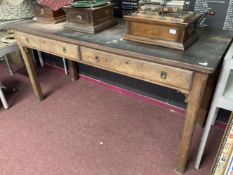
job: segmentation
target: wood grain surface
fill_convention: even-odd
[[[64,23],[56,24],[55,25],[49,24],[40,23],[33,21],[23,22],[9,25],[8,28],[18,31],[22,31],[22,32],[56,40],[57,41],[62,41],[67,43],[80,45],[104,51],[122,55],[123,56],[133,57],[137,59],[158,63],[196,71],[208,73],[213,73],[217,67],[220,61],[225,54],[226,51],[232,41],[233,31],[225,31],[212,29],[208,28],[204,29],[200,29],[198,33],[199,39],[191,45],[188,49],[184,51],[180,51],[162,47],[160,46],[156,46],[123,40],[123,37],[126,33],[126,25],[122,20],[118,20],[118,25],[99,33],[95,34],[88,34],[72,31],[73,30],[64,29]]]

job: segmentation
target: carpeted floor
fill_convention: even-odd
[[[58,71],[45,68],[39,72],[39,79],[46,97],[45,101],[39,102],[35,97],[27,77],[18,73],[12,77],[8,75],[8,71],[2,63],[0,63],[0,80],[6,85],[10,87],[17,87],[18,91],[14,94],[7,97],[9,103],[11,108],[5,112],[0,104],[0,175],[171,175],[176,174],[175,169],[175,163],[180,131],[182,127],[184,118],[183,115],[168,111],[152,104],[115,92],[84,80],[80,80],[74,83],[69,80],[64,74]],[[216,128],[212,129],[203,162],[199,171],[194,170],[192,166],[195,159],[197,148],[201,133],[201,129],[197,127],[195,133],[187,169],[185,174],[190,175],[208,175],[212,165],[223,131],[222,129]]]

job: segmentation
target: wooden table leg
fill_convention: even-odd
[[[191,144],[193,134],[198,116],[198,114],[203,94],[208,76],[207,74],[201,73],[196,72],[194,76],[192,87],[191,91],[188,97],[188,103],[187,108],[184,125],[183,130],[181,134],[181,139],[179,145],[177,157],[176,166],[176,171],[180,173],[184,173],[186,166],[188,158],[189,149]]]
[[[32,86],[35,94],[39,100],[43,100],[44,98],[41,88],[41,87],[38,80],[36,72],[34,65],[34,64],[30,55],[30,51],[26,48],[25,48],[20,45],[19,46],[20,50],[22,54],[23,59],[28,73]]]
[[[212,99],[214,95],[215,89],[219,75],[221,68],[221,66],[218,66],[218,67],[213,74],[209,75],[206,86],[205,91],[204,90],[205,97],[202,101],[200,109],[198,115],[197,125],[201,127],[204,127],[207,119],[208,114],[212,100]]]
[[[75,82],[77,79],[77,71],[76,62],[69,60],[68,59],[68,64],[70,76],[72,81]]]

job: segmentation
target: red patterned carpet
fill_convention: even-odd
[[[8,71],[2,63],[0,63],[0,80],[6,85],[10,87],[17,87],[18,91],[14,94],[8,96],[7,99],[11,108],[5,112],[0,104],[0,175],[171,175],[175,174],[175,163],[180,131],[183,124],[184,116],[167,110],[135,98],[127,96],[123,94],[117,93],[84,80],[80,80],[73,83],[62,73],[58,71],[44,68],[39,73],[39,79],[47,98],[40,103],[35,97],[27,77],[18,73],[12,77],[8,75]],[[201,129],[197,127],[195,134],[190,153],[190,157],[187,170],[185,174],[190,175],[205,175],[209,174],[223,131],[224,130],[216,128],[212,129],[205,155],[201,168],[197,171],[192,168],[200,138],[201,133]]]

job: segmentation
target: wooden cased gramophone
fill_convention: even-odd
[[[184,50],[194,42],[198,37],[196,32],[199,23],[199,19],[204,15],[187,10],[190,3],[185,0],[140,0],[139,3],[139,7],[138,11],[124,17],[126,21],[127,25],[127,33],[124,37],[124,39],[134,41],[156,45],[162,46],[166,47],[180,50]]]
[[[51,23],[55,24],[58,23],[66,21],[66,15],[64,11],[65,10],[60,9],[56,10],[52,10],[52,9],[46,6],[40,4],[36,2],[33,2],[34,13],[35,15],[35,19],[42,22]]]
[[[76,31],[93,34],[105,30],[105,29],[117,24],[117,20],[113,18],[113,9],[114,5],[106,0],[74,0],[72,4],[70,6],[66,6],[63,8],[65,11],[67,16],[67,20],[65,24],[65,28],[68,28]]]

